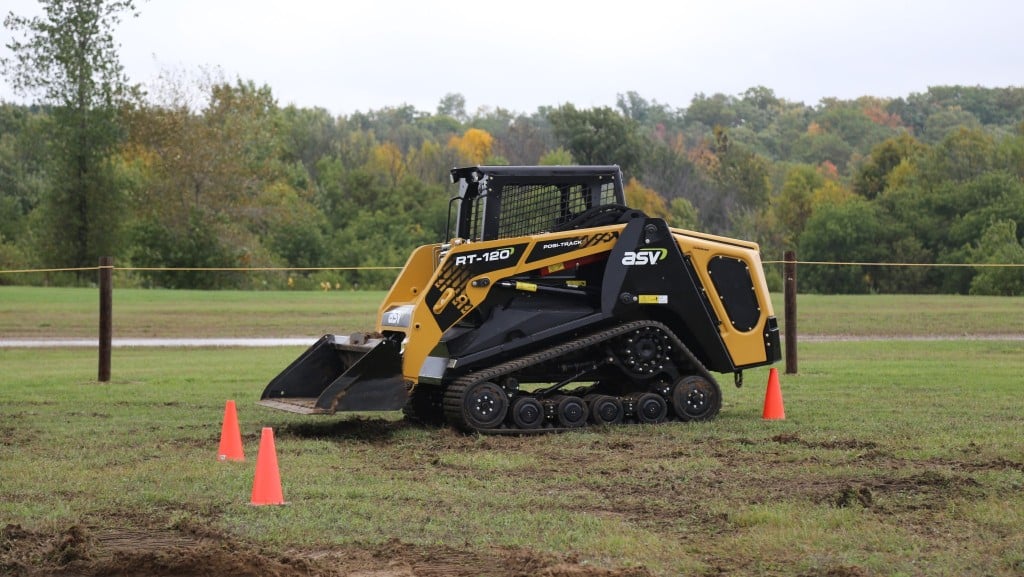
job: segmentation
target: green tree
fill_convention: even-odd
[[[926,164],[921,168],[931,183],[954,182],[963,182],[974,178],[992,169],[996,160],[996,146],[993,138],[980,129],[961,127],[949,133],[941,142],[931,148]]]
[[[570,103],[549,112],[548,117],[554,128],[555,134],[562,146],[569,150],[575,160],[582,165],[618,164],[627,178],[639,170],[648,147],[640,133],[637,123],[607,107],[579,110]]]
[[[281,138],[284,151],[283,158],[286,162],[300,162],[312,178],[316,178],[316,163],[324,156],[331,154],[333,146],[340,138],[339,126],[334,117],[324,108],[298,108],[291,105],[280,111]]]
[[[827,161],[832,163],[841,170],[845,170],[847,164],[850,160],[854,150],[840,135],[820,129],[819,125],[812,123],[808,131],[797,139],[793,144],[791,150],[791,159],[813,165],[817,165]]]
[[[855,101],[840,101],[833,99],[825,99],[815,120],[824,130],[828,134],[836,135],[854,151],[863,154],[867,153],[874,145],[896,134],[896,129],[886,125],[892,123],[890,118],[871,118],[864,109],[874,107],[873,103],[861,100]]]
[[[885,260],[889,249],[897,234],[892,223],[877,206],[857,196],[849,201],[836,205],[822,206],[809,218],[799,240],[799,254],[803,260],[825,262],[881,262]],[[810,265],[801,268],[801,284],[811,291],[826,293],[866,293],[876,289],[872,273],[868,268],[858,265]]]
[[[767,204],[770,190],[768,161],[745,147],[731,142],[723,129],[715,129],[717,142],[716,153],[719,160],[716,173],[716,180],[725,192],[735,197],[741,206],[756,209],[760,208]]]
[[[137,222],[132,229],[134,263],[147,266],[233,267],[293,265],[310,266],[324,257],[322,230],[326,221],[314,205],[316,191],[303,159],[295,156],[294,131],[281,129],[289,126],[287,114],[282,114],[269,88],[242,81],[231,84],[219,80],[199,87],[208,94],[204,108],[195,111],[189,101],[173,98],[168,102],[140,107],[131,117],[131,139],[123,154],[127,165],[136,166],[145,183],[135,187],[131,205]],[[198,273],[171,278],[167,275],[152,275],[154,283],[213,288],[251,285],[256,276]],[[300,220],[308,229],[300,232]]]
[[[466,106],[465,97],[460,93],[447,93],[440,101],[437,107],[437,115],[449,117],[461,122],[465,122],[469,119],[466,110]]]
[[[936,143],[941,141],[952,133],[964,129],[981,129],[981,124],[971,112],[964,110],[957,106],[940,110],[928,116],[924,126],[921,136],[924,141],[930,143]]]
[[[1018,227],[1016,222],[1011,220],[1000,220],[992,223],[984,232],[976,244],[967,250],[971,260],[979,264],[1018,265],[1022,266],[1005,266],[981,268],[970,284],[970,294],[1014,296],[1024,295],[1024,247],[1017,234]]]
[[[674,220],[673,225],[688,228],[699,228],[702,209],[714,204],[712,201],[717,195],[711,175],[699,170],[695,162],[689,158],[682,142],[682,134],[677,134],[671,142],[655,141],[650,152],[645,161],[643,171],[645,184],[660,192],[669,201]]]
[[[771,89],[763,86],[755,86],[747,89],[742,95],[741,99],[737,104],[737,109],[742,125],[755,132],[760,132],[766,129],[782,109],[782,102]]]
[[[1000,166],[1004,167],[1019,178],[1024,180],[1024,120],[1016,128],[1015,133],[1001,140],[997,150],[998,159]]]
[[[869,199],[875,198],[888,187],[890,174],[900,163],[915,161],[927,152],[928,148],[908,133],[903,133],[897,137],[888,139],[875,146],[857,169],[853,177],[853,188],[855,192]]]
[[[801,164],[790,168],[786,173],[785,181],[781,191],[773,205],[778,222],[784,226],[787,239],[797,239],[802,232],[813,211],[815,190],[821,188],[825,183],[825,179],[814,167]]]
[[[546,166],[572,165],[575,164],[572,154],[563,147],[558,147],[557,149],[547,152],[540,157],[538,164]]]
[[[630,91],[625,94],[617,94],[617,107],[625,117],[632,119],[644,127],[655,130],[660,130],[681,128],[681,117],[668,106],[653,100],[649,102],[634,91]]]
[[[46,184],[47,143],[44,130],[49,120],[45,113],[13,104],[0,104],[0,234],[12,242],[27,248],[25,231],[29,214],[38,206],[45,193]]]
[[[692,203],[685,198],[681,197],[673,198],[669,203],[669,214],[667,220],[671,226],[689,229],[696,229],[699,221],[699,215],[697,210]]]
[[[536,113],[529,116],[521,115],[515,118],[508,127],[508,131],[500,139],[496,139],[495,147],[497,153],[508,159],[510,165],[518,165],[545,164],[541,160],[546,153],[556,148],[555,138],[551,125],[546,116]]]
[[[698,93],[692,99],[690,104],[685,113],[685,124],[690,125],[698,123],[708,130],[718,127],[727,128],[735,126],[738,121],[738,115],[734,105],[735,101],[733,97],[718,93],[709,97],[702,93]]]
[[[4,24],[15,36],[6,44],[13,54],[1,62],[3,72],[17,93],[33,96],[52,109],[50,187],[43,206],[47,217],[40,220],[47,228],[42,249],[52,264],[59,266],[80,266],[94,264],[99,256],[117,253],[123,202],[109,158],[122,137],[119,111],[138,96],[138,90],[130,84],[120,63],[111,32],[125,13],[136,15],[133,0],[41,0],[44,15],[31,18],[9,13]]]

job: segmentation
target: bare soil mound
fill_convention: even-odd
[[[25,530],[17,525],[8,525],[0,530],[0,574],[22,577],[201,577],[322,577],[335,576],[362,577],[458,577],[462,576],[505,577],[643,577],[651,574],[643,568],[610,570],[585,565],[570,557],[561,558],[520,549],[500,548],[467,551],[451,547],[427,548],[395,541],[369,546],[347,546],[328,551],[292,551],[282,554],[273,554],[234,539],[195,527],[157,530],[146,528],[109,528],[72,526],[60,532],[47,534]]]

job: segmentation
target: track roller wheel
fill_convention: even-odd
[[[450,422],[465,430],[472,431],[485,430],[498,428],[505,419],[509,406],[509,399],[504,389],[492,382],[484,381],[465,386],[456,385],[449,388],[445,395],[444,403],[446,416]]]
[[[659,423],[666,420],[668,413],[668,404],[663,397],[655,393],[648,392],[635,395],[635,411],[637,419],[640,423],[649,424]]]
[[[519,429],[530,430],[538,428],[543,424],[545,415],[543,406],[536,398],[528,396],[522,396],[513,401],[510,413],[510,418],[514,425]]]
[[[721,407],[721,392],[717,385],[700,376],[692,375],[681,378],[674,384],[671,397],[673,409],[677,417],[683,421],[704,421],[712,419],[717,415]]]
[[[566,395],[553,397],[552,400],[555,404],[555,415],[559,425],[565,428],[573,428],[582,427],[586,423],[589,413],[586,403],[579,397]]]
[[[585,397],[587,403],[589,408],[591,422],[597,425],[608,425],[621,423],[624,416],[624,409],[621,401],[616,397],[606,395],[592,394]]]

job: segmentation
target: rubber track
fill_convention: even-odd
[[[488,368],[459,377],[448,386],[444,395],[444,410],[448,423],[464,431],[494,434],[532,434],[567,431],[571,429],[553,427],[525,430],[508,426],[496,429],[475,429],[463,420],[462,405],[464,393],[470,387],[478,383],[489,381],[539,363],[557,358],[572,352],[587,348],[645,327],[654,327],[664,332],[678,349],[683,352],[687,359],[699,374],[717,387],[717,382],[706,368],[665,324],[655,321],[632,321],[589,335]]]

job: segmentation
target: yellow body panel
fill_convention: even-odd
[[[690,256],[704,289],[708,294],[709,300],[719,319],[729,319],[720,297],[707,271],[712,258],[723,256],[745,261],[752,279],[757,301],[761,307],[759,322],[753,330],[739,331],[729,323],[723,322],[719,324],[719,331],[734,364],[739,366],[761,363],[766,360],[765,335],[768,318],[774,315],[770,296],[763,281],[763,270],[758,247],[756,243],[679,229],[672,229],[683,255]]]
[[[381,326],[381,319],[386,312],[402,305],[414,305],[412,319],[405,331],[407,337],[403,354],[403,374],[406,380],[416,383],[423,363],[440,340],[445,329],[438,326],[434,316],[440,314],[424,303],[431,285],[442,293],[442,307],[455,307],[461,311],[460,318],[478,306],[485,300],[496,281],[525,272],[563,264],[568,260],[611,250],[619,232],[626,225],[616,225],[580,231],[568,231],[564,233],[537,235],[481,242],[465,242],[453,246],[434,271],[433,260],[439,245],[422,246],[413,253],[379,310],[377,331],[397,329]],[[465,254],[492,251],[524,244],[510,266],[462,278],[453,286],[444,275],[452,270],[445,266]],[[536,243],[557,243],[585,235],[595,239],[592,245],[570,253],[526,263],[523,255],[530,254]],[[485,286],[473,286],[473,281],[487,278],[490,282]]]
[[[481,242],[455,242],[438,264],[440,245],[426,245],[414,251],[379,309],[377,331],[402,331],[406,335],[403,356],[403,375],[408,382],[417,383],[424,362],[441,340],[444,331],[483,302],[498,281],[532,271],[545,270],[549,274],[564,269],[566,262],[611,251],[626,224]],[[758,244],[679,229],[671,229],[683,256],[689,256],[717,317],[727,322],[719,322],[719,333],[735,365],[740,366],[762,363],[766,360],[765,335],[768,318],[773,315],[770,299],[764,284]],[[728,316],[708,272],[708,266],[712,259],[721,256],[742,260],[748,268],[761,310],[757,327],[747,331],[738,330],[728,322]],[[550,257],[525,262],[538,243],[545,247],[577,242],[580,237],[587,238],[586,245]],[[402,306],[412,308],[408,327],[383,326],[382,320],[386,313]],[[471,274],[467,267],[455,265],[460,258],[464,260],[485,257],[495,257],[494,266],[483,273]],[[449,323],[439,327],[439,318],[447,310]],[[645,297],[647,306],[659,306],[655,297]],[[435,302],[427,303],[431,290],[436,296]],[[531,290],[523,282],[516,290]]]

